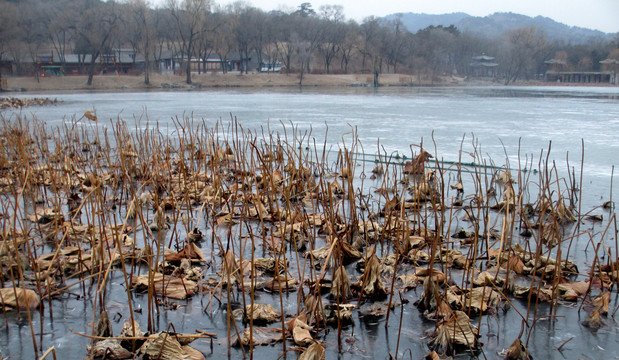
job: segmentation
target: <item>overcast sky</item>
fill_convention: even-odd
[[[434,14],[440,14],[456,12],[463,12],[475,16],[484,16],[497,12],[514,12],[534,17],[539,15],[551,18],[559,22],[572,26],[577,26],[615,33],[619,31],[619,0],[312,0],[243,0],[254,6],[268,11],[279,9],[296,9],[301,2],[310,2],[315,10],[319,10],[320,4],[343,5],[346,17],[360,22],[364,17],[372,15],[381,16],[401,12],[408,12]],[[233,0],[215,0],[216,3],[223,5],[233,2]],[[164,2],[159,0],[154,2]]]

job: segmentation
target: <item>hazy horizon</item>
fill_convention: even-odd
[[[243,0],[241,1],[266,11],[277,10],[295,11],[302,2],[310,2],[317,12],[322,5],[342,5],[346,18],[361,22],[365,17],[372,16],[381,17],[397,13],[422,13],[432,15],[436,15],[462,12],[472,16],[486,16],[498,12],[510,12],[534,17],[539,16],[547,17],[563,24],[597,30],[607,33],[619,33],[619,22],[616,18],[619,14],[619,0],[592,0],[588,1],[576,0],[549,0],[545,1],[531,0],[508,0],[504,1],[480,0],[413,0],[406,2],[395,0],[384,0],[379,2],[364,0],[317,0],[313,1],[301,0]],[[222,7],[240,0],[214,1]],[[160,6],[164,5],[167,0],[151,0],[153,4]]]

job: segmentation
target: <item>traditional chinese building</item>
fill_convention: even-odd
[[[473,57],[472,60],[473,60],[469,65],[469,76],[476,77],[494,78],[498,76],[498,66],[499,64],[495,62],[495,58],[484,54]]]

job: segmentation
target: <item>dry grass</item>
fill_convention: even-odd
[[[92,86],[86,86],[87,76],[53,76],[42,78],[38,82],[32,77],[7,77],[7,83],[8,89],[24,89],[31,91],[80,90],[124,90],[131,89],[138,90],[157,88],[161,88],[166,84],[177,84],[180,88],[205,87],[290,87],[299,86],[299,78],[297,74],[230,74],[193,74],[192,79],[193,85],[185,84],[185,76],[155,74],[151,75],[151,86],[146,86],[143,81],[143,76],[113,75],[95,76]],[[368,86],[372,84],[372,75],[320,75],[304,74],[303,79],[303,86]],[[400,74],[385,74],[380,76],[380,84],[386,86],[398,86],[419,85],[417,77]],[[429,85],[433,83],[427,79],[422,79],[421,85]],[[435,84],[448,84],[450,79],[437,81]]]

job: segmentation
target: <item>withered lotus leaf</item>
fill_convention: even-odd
[[[242,336],[239,339],[235,334],[232,338],[232,346],[247,346],[250,344],[250,340],[254,345],[266,345],[284,340],[282,328],[258,327],[254,326],[252,329],[246,328],[243,332]],[[251,331],[253,328],[253,332]]]
[[[312,327],[306,323],[307,319],[306,314],[302,314],[288,322],[288,327],[293,336],[293,339],[296,344],[300,346],[306,346],[312,343],[313,339],[310,333]]]
[[[120,337],[140,337],[144,336],[144,332],[140,329],[139,323],[135,321],[127,320],[123,325],[120,332]]]
[[[431,344],[440,352],[451,354],[459,348],[475,348],[479,345],[477,340],[479,336],[477,328],[473,327],[470,323],[470,319],[463,311],[454,311],[452,315],[446,320],[442,321],[437,325],[437,329]]]
[[[527,348],[523,344],[520,339],[516,339],[509,348],[505,357],[506,360],[530,360],[531,358]]]
[[[337,298],[341,298],[346,299],[352,295],[350,287],[350,280],[345,268],[342,264],[334,272],[330,293]]]
[[[272,306],[268,304],[254,304],[245,306],[244,319],[248,323],[252,318],[255,323],[270,323],[279,320],[281,316],[279,311]]]
[[[189,259],[193,261],[206,262],[202,250],[193,242],[189,242],[182,250],[176,253],[170,253],[165,256],[166,261],[180,261],[184,259]]]
[[[414,274],[418,277],[426,278],[424,277],[431,277],[434,282],[438,282],[441,283],[445,281],[446,279],[446,275],[441,271],[437,269],[431,268],[418,268]]]
[[[255,269],[265,270],[266,271],[279,273],[287,268],[286,262],[282,259],[277,260],[273,258],[254,258],[254,265]]]
[[[155,293],[159,296],[177,299],[185,299],[195,294],[198,290],[198,285],[193,281],[187,279],[183,279],[173,276],[165,276],[160,273],[154,273],[152,280],[152,286],[154,287]],[[146,292],[149,286],[149,274],[132,277],[132,287],[139,292]]]
[[[353,304],[339,304],[339,306],[336,304],[332,304],[329,306],[330,310],[329,314],[327,317],[327,322],[337,326],[338,322],[344,324],[349,324],[353,322],[352,315],[352,311],[357,307]]]
[[[362,278],[362,289],[363,295],[374,297],[379,297],[384,296],[386,292],[381,276],[380,261],[378,257],[373,253],[372,254],[366,263],[365,269]]]
[[[601,308],[599,307],[598,307],[590,314],[589,315],[585,321],[583,321],[582,325],[589,328],[592,330],[597,330],[603,326],[603,323],[600,312]]]
[[[35,291],[29,289],[15,288],[2,288],[0,291],[0,300],[4,306],[12,308],[21,310],[32,309],[36,309],[39,305],[40,301],[39,297]]]
[[[152,359],[171,360],[203,360],[206,358],[199,351],[186,345],[181,345],[174,334],[162,332],[149,336],[148,340],[144,343],[140,349],[140,353],[147,356]]]
[[[432,351],[432,352],[426,355],[424,359],[427,360],[441,360],[440,357],[436,351]]]
[[[298,283],[298,280],[288,274],[288,275],[281,274],[279,275],[275,275],[273,278],[266,281],[264,287],[271,291],[277,291],[281,289],[288,291],[295,291]]]
[[[105,310],[100,313],[95,329],[94,333],[96,336],[103,337],[111,337],[113,334],[111,323],[108,316],[107,311],[106,312]]]
[[[125,359],[129,359],[133,358],[133,354],[129,351],[121,346],[118,340],[114,339],[106,339],[96,343],[91,347],[87,347],[89,354],[88,358],[95,359],[100,358],[119,359],[117,360]]]
[[[318,342],[316,342],[309,346],[307,350],[302,353],[299,358],[299,360],[323,360],[326,358],[325,355],[325,350],[322,344]]]
[[[464,308],[466,309],[470,308],[473,312],[478,313],[485,313],[489,306],[496,306],[500,302],[502,298],[500,294],[489,287],[478,287],[466,292],[462,296],[462,303]]]
[[[589,287],[589,281],[579,281],[575,282],[562,284],[559,284],[558,287],[559,291],[563,292],[562,299],[568,301],[574,301],[579,300],[580,296],[584,295]]]
[[[595,306],[601,310],[600,313],[603,314],[607,314],[609,310],[610,294],[610,292],[606,291],[600,294],[594,298],[593,302],[594,306]]]
[[[420,279],[414,274],[407,273],[405,274],[401,275],[397,278],[402,282],[403,289],[408,290],[414,288],[418,285]]]

